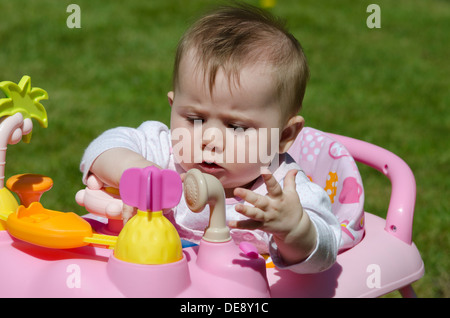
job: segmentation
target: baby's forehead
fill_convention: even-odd
[[[214,90],[219,73],[223,75],[227,82],[222,84],[227,84],[230,89],[235,89],[242,88],[243,81],[255,84],[262,84],[274,87],[277,85],[274,67],[270,62],[261,58],[257,61],[247,60],[233,61],[227,60],[220,64],[214,63],[209,63],[202,58],[201,54],[197,54],[196,49],[189,49],[181,59],[178,71],[184,74],[178,74],[178,78],[182,75],[189,74],[191,78],[195,77],[201,81],[210,92]]]
[[[179,93],[180,99],[179,103],[184,103],[206,101],[205,105],[228,105],[227,109],[231,109],[251,112],[258,109],[265,113],[269,108],[271,114],[277,117],[286,113],[282,110],[283,104],[280,100],[275,81],[272,75],[271,69],[263,64],[248,64],[240,68],[232,68],[220,67],[214,75],[214,81],[210,81],[211,74],[209,69],[205,69],[202,63],[191,57],[181,62],[179,84],[175,92],[176,97]],[[213,104],[208,103],[214,100]]]

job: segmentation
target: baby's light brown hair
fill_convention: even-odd
[[[176,54],[173,77],[173,87],[175,92],[178,84],[179,66],[182,58],[191,50],[195,52],[197,68],[203,69],[204,78],[208,80],[209,88],[211,95],[214,85],[217,72],[221,67],[230,80],[232,76],[238,85],[240,69],[247,65],[253,65],[257,63],[266,63],[271,67],[283,115],[287,117],[295,115],[301,108],[309,75],[309,70],[306,59],[300,44],[292,34],[288,32],[283,22],[266,11],[249,5],[242,4],[234,6],[220,7],[202,17],[189,28],[179,42]]]

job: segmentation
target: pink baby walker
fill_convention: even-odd
[[[404,297],[416,296],[410,284],[424,276],[424,264],[412,239],[412,228],[416,191],[413,173],[403,160],[385,149],[355,139],[321,132],[311,128],[304,128],[289,153],[300,165],[311,180],[320,185],[327,191],[342,228],[341,248],[336,262],[329,270],[315,274],[299,274],[276,268],[269,259],[264,259],[250,243],[234,244],[225,221],[224,193],[218,180],[195,169],[188,172],[183,184],[176,172],[152,168],[127,170],[122,177],[119,190],[108,188],[93,177],[88,180],[87,187],[76,194],[76,201],[90,213],[82,217],[73,213],[48,210],[39,203],[40,195],[51,187],[50,179],[41,175],[27,174],[11,177],[4,187],[4,160],[7,145],[29,140],[32,127],[31,119],[37,120],[45,128],[47,124],[47,114],[40,101],[49,97],[43,89],[31,88],[29,77],[25,76],[18,84],[6,81],[0,83],[0,87],[7,97],[0,100],[0,148],[2,156],[0,190],[0,297],[265,297],[377,297],[398,289]],[[175,207],[183,195],[193,213],[210,204],[210,222],[199,245],[181,240],[172,224],[164,216],[161,210]],[[355,160],[382,172],[392,182],[392,192],[386,220],[364,211],[364,190]],[[120,213],[123,203],[137,207],[139,212],[122,228]],[[19,204],[9,190],[16,192],[20,199]]]

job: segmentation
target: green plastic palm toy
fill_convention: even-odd
[[[44,107],[39,101],[48,99],[48,95],[46,91],[40,88],[31,88],[31,77],[24,75],[18,84],[8,81],[4,81],[0,82],[0,90],[2,90],[7,97],[0,99],[0,117],[9,116],[13,115],[19,112],[22,113],[23,117],[37,120],[42,127],[46,128],[48,125],[47,113]],[[23,137],[23,141],[29,143],[31,139],[31,133]]]
[[[44,99],[48,99],[48,95],[46,91],[40,88],[31,88],[31,80],[29,76],[23,76],[18,84],[8,81],[4,81],[0,82],[0,90],[3,91],[7,98],[0,98],[0,136],[0,212],[7,215],[15,211],[18,207],[18,203],[12,193],[4,186],[6,157],[6,151],[8,143],[18,143],[21,139],[26,143],[30,142],[32,128],[31,119],[37,120],[44,129],[48,126],[47,112],[40,101]],[[0,231],[5,229],[4,221],[0,220]],[[26,130],[24,119],[29,119],[30,124]],[[22,116],[13,116],[20,112]],[[20,136],[14,135],[19,130]]]

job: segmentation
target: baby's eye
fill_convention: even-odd
[[[247,130],[248,129],[250,128],[248,127],[243,125],[235,124],[228,124],[228,127],[232,129],[237,133],[239,132],[243,132]]]
[[[204,121],[204,119],[198,116],[187,116],[186,119],[193,124],[196,122],[203,123]]]

